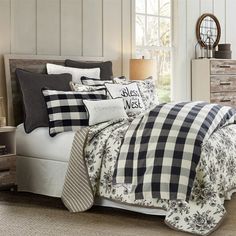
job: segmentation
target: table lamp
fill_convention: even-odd
[[[130,59],[130,80],[143,80],[151,76],[153,76],[154,79],[156,79],[157,75],[157,69],[156,60],[151,59],[147,59],[141,58],[143,59]]]

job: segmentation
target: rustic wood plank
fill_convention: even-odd
[[[236,74],[236,60],[212,60],[211,63],[211,74]]]
[[[211,92],[223,92],[236,91],[236,75],[214,75],[216,76],[211,76]],[[235,93],[236,95],[236,92]]]

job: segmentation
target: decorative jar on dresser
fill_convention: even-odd
[[[195,101],[199,100],[224,105],[236,106],[236,60],[214,59],[197,59],[192,61],[192,100]]]
[[[0,189],[15,187],[16,187],[16,150],[15,131],[15,127],[5,126],[7,127],[0,127]]]

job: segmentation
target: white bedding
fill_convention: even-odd
[[[17,155],[51,160],[64,162],[68,162],[70,156],[70,152],[75,132],[65,132],[57,135],[53,138],[49,136],[49,132],[47,127],[43,127],[35,129],[35,130],[28,134],[25,132],[23,124],[20,124],[16,130],[16,147]]]

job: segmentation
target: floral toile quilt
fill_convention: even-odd
[[[135,193],[130,184],[113,184],[113,176],[120,149],[126,132],[130,124],[130,120],[118,120],[90,127],[87,140],[84,151],[85,159],[87,166],[92,189],[95,195],[112,200],[117,202],[139,206],[159,208],[166,210],[165,223],[172,228],[178,230],[200,235],[207,235],[214,231],[219,225],[223,219],[226,213],[224,206],[224,201],[229,200],[236,187],[236,125],[230,125],[217,130],[208,140],[203,143],[201,157],[197,168],[196,175],[189,202],[178,200],[149,199],[135,200]]]

